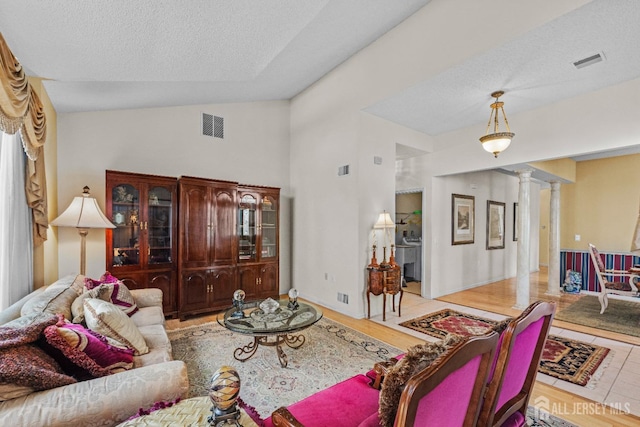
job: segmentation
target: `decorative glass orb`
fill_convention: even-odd
[[[225,365],[219,368],[212,376],[209,388],[209,396],[215,408],[222,412],[226,411],[234,406],[239,396],[240,386],[240,378],[237,372],[233,367]]]
[[[244,301],[246,295],[244,291],[240,289],[238,290],[236,290],[233,295],[233,299],[236,301]]]
[[[288,294],[289,298],[293,300],[297,299],[298,295],[298,291],[294,288],[293,288],[289,290]]]

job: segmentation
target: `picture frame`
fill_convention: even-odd
[[[518,241],[518,203],[514,201],[513,206],[513,241]]]
[[[487,202],[486,244],[486,250],[501,249],[505,249],[505,203],[489,200]]]
[[[456,194],[452,194],[452,220],[451,224],[452,228],[452,245],[473,244],[475,235],[475,197],[466,195]]]

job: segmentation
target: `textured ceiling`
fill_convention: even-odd
[[[58,113],[71,112],[284,99],[290,99],[425,5],[429,8],[429,0],[128,0],[111,0],[107,2],[63,0],[0,2],[0,31],[29,74],[45,78],[45,87]],[[595,0],[485,53],[462,62],[370,106],[368,112],[432,136],[468,126],[487,123],[491,91],[505,89],[503,100],[509,115],[640,77],[640,0]],[[578,71],[571,63],[599,52],[606,60]],[[418,156],[424,152],[397,144],[397,158]],[[491,24],[493,16],[490,5],[476,18]]]
[[[281,99],[291,98],[358,51],[362,49],[426,4],[429,0],[188,0],[111,0],[106,2],[67,0],[24,0],[0,3],[0,28],[11,49],[30,74],[50,79],[44,84],[57,112],[67,112]]]
[[[487,121],[490,113],[491,93],[496,90],[505,90],[505,95],[501,98],[507,115],[534,108],[640,77],[640,0],[597,0],[583,6],[480,56],[471,58],[464,62],[368,108],[368,112],[430,135],[436,135]],[[606,60],[582,69],[575,69],[573,62],[602,52]]]

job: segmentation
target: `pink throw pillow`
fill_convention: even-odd
[[[115,283],[119,282],[119,279],[111,275],[107,270],[97,281],[88,277],[85,277],[84,281],[86,289],[90,290],[102,284],[108,284]]]
[[[57,349],[59,353],[53,352],[53,356],[68,373],[79,379],[85,379],[103,376],[133,368],[133,351],[128,349],[121,349],[108,344],[107,339],[101,335],[85,328],[80,324],[66,323],[60,326],[50,326],[45,329],[44,333],[46,341],[52,348]]]

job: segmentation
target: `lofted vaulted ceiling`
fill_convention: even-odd
[[[427,11],[440,0],[343,0],[113,0],[106,2],[64,0],[0,2],[0,29],[12,50],[30,75],[42,77],[57,113],[283,99],[290,99],[423,7]],[[640,0],[576,1],[573,10],[480,55],[472,57],[368,107],[367,112],[433,136],[478,123],[482,129],[488,117],[491,91],[505,89],[505,108],[510,115],[640,77]],[[578,70],[572,63],[595,54],[602,54],[603,61]],[[490,0],[478,20],[494,26]],[[399,157],[415,155],[417,151],[407,148],[399,150]],[[442,33],[446,38],[447,22],[442,22]]]

